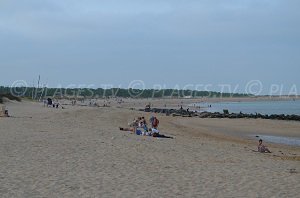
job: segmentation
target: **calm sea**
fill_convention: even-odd
[[[294,137],[290,137],[276,136],[264,135],[260,135],[257,137],[252,136],[253,140],[255,138],[259,139],[263,139],[265,141],[274,143],[283,144],[294,146],[300,146],[300,138]]]
[[[257,113],[264,114],[287,114],[292,115],[290,114],[300,115],[300,100],[294,100],[296,101],[290,100],[292,101],[264,101],[242,102],[231,102],[209,103],[197,103],[196,106],[200,106],[203,111],[216,112],[220,112],[222,113],[224,109],[228,109],[230,113],[237,113],[241,112],[246,113],[253,113],[253,114]],[[284,137],[276,136],[260,135],[259,138],[261,138],[265,141],[270,142],[290,145],[295,146],[300,146],[300,138],[296,137]],[[207,107],[211,105],[211,109]]]
[[[211,112],[223,112],[224,109],[228,109],[230,113],[240,113],[238,112],[247,113],[251,113],[256,114],[254,113],[267,114],[291,114],[300,115],[300,100],[294,100],[296,101],[290,100],[292,101],[265,101],[243,102],[231,102],[209,103],[197,103],[196,105],[201,107],[203,110]],[[211,105],[211,108],[208,108],[209,105]]]

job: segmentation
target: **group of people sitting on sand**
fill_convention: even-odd
[[[59,104],[61,103],[57,102],[55,102],[50,98],[46,99],[48,100],[44,100],[44,107],[52,107],[58,109],[60,106],[63,110],[65,108]]]
[[[124,128],[120,127],[118,128],[122,131],[127,131],[135,133],[137,135],[145,136],[149,136],[163,138],[173,138],[160,134],[160,133],[158,129],[159,123],[160,123],[156,116],[152,116],[149,121],[150,125],[149,126],[145,118],[146,117],[137,117],[139,118],[132,120],[134,121],[128,124],[129,126],[128,128]]]

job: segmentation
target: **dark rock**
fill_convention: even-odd
[[[196,112],[192,112],[182,109],[177,110],[175,109],[171,109],[147,108],[145,109],[139,109],[139,111],[149,112],[166,114],[168,116],[173,115],[171,116],[177,117],[175,116],[189,117],[210,118],[215,118],[222,119],[220,118],[239,119],[243,118],[254,119],[266,119],[279,120],[283,120],[300,121],[300,115],[291,115],[277,114],[265,115],[257,113],[253,114],[245,114],[241,112],[239,113],[233,113],[229,114],[229,111],[224,111],[224,113],[216,112],[200,112],[202,113]]]

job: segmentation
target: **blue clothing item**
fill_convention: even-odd
[[[144,128],[145,132],[148,132],[148,128],[147,125],[144,125]]]
[[[142,131],[140,130],[136,130],[136,135],[142,135]]]

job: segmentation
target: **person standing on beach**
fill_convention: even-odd
[[[153,117],[151,124],[153,129],[157,129],[159,125],[159,119],[158,121],[157,117]]]
[[[151,116],[149,120],[149,121],[151,125],[152,128],[153,124],[154,116]]]

